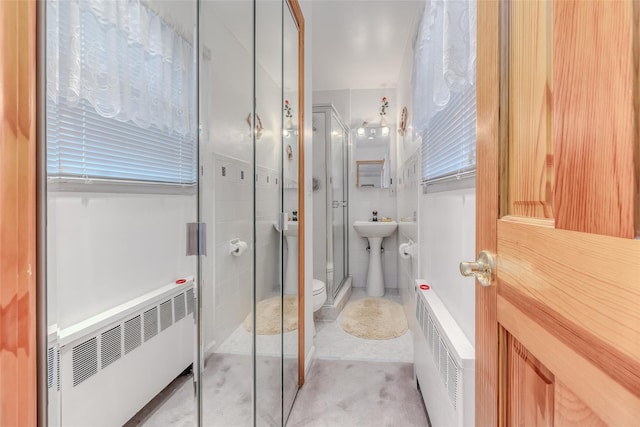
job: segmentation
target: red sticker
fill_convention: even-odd
[[[422,284],[419,286],[421,290],[429,290],[430,288],[430,286],[426,284]]]
[[[185,279],[179,279],[174,283],[178,284],[182,284],[186,283],[187,280]]]

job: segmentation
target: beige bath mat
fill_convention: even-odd
[[[281,319],[280,296],[275,296],[258,302],[256,308],[256,333],[259,335],[275,335],[280,333],[281,323]],[[284,298],[284,317],[283,328],[285,333],[296,330],[298,325],[297,295],[286,295]],[[247,331],[252,332],[253,321],[252,312],[244,319],[244,326]]]
[[[395,338],[401,336],[407,332],[408,326],[404,310],[400,304],[381,298],[366,298],[349,303],[343,310],[340,321],[342,328],[348,333],[357,337],[372,340],[382,340]]]

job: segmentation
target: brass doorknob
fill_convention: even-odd
[[[493,279],[493,270],[495,267],[495,262],[493,257],[488,251],[480,251],[477,262],[460,262],[460,271],[463,276],[467,277],[474,276],[484,286],[490,286]]]

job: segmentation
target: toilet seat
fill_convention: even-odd
[[[320,309],[327,300],[327,295],[325,283],[322,281],[314,278],[313,283],[313,298],[312,296],[313,304],[313,310],[314,312]]]
[[[325,292],[325,285],[322,281],[317,279],[313,279],[313,296],[318,295],[324,292]]]

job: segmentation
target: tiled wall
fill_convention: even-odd
[[[220,344],[240,324],[251,310],[251,302],[253,275],[252,237],[253,202],[252,189],[252,165],[248,162],[216,154],[214,167],[215,199],[215,214],[213,246],[207,258],[213,260],[215,267],[214,296],[214,339]],[[229,255],[229,241],[236,238],[249,244],[248,249],[239,256]]]

